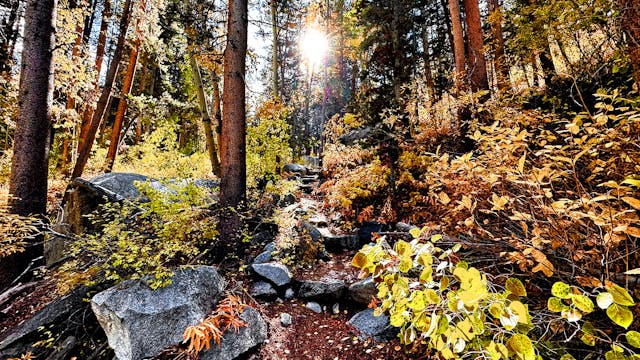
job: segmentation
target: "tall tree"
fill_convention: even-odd
[[[222,126],[220,203],[222,207],[232,210],[220,217],[220,229],[221,237],[230,243],[234,243],[241,238],[241,218],[237,210],[245,200],[246,194],[246,130],[245,85],[246,59],[247,46],[248,8],[247,0],[229,0],[228,5],[227,36],[227,42],[223,60],[224,73]]]
[[[202,119],[208,153],[212,167],[213,174],[219,177],[221,176],[220,162],[218,158],[216,141],[213,133],[211,116],[210,115],[207,104],[199,66],[195,57],[192,51],[189,52],[191,70],[192,70],[194,80],[197,90],[197,98]],[[216,82],[215,86],[218,86]]]
[[[628,52],[633,71],[633,76],[637,86],[640,88],[640,3],[636,0],[619,0],[620,13],[621,17],[621,28],[625,35]]]
[[[503,15],[498,0],[488,0],[488,6],[490,14],[490,20],[494,44],[494,61],[496,73],[497,84],[498,90],[504,90],[508,87],[509,75],[509,68],[506,62],[506,58],[502,25]]]
[[[49,148],[51,139],[51,109],[53,89],[52,58],[57,0],[28,0],[25,17],[24,45],[22,57],[19,92],[19,113],[16,126],[10,185],[11,207],[13,212],[20,215],[45,214],[46,210],[48,167]]]
[[[97,132],[106,110],[118,70],[123,53],[126,35],[130,20],[131,6],[131,0],[126,0],[124,5],[120,24],[119,28],[120,32],[116,46],[100,97],[97,104],[82,140],[82,146],[78,153],[78,156],[72,174],[72,178],[80,177],[82,174],[89,158],[91,149]]]
[[[113,126],[110,138],[110,144],[108,150],[105,166],[105,172],[111,172],[114,164],[121,136],[124,119],[128,106],[127,96],[131,93],[137,65],[141,42],[140,36],[140,28],[141,18],[137,17],[136,26],[135,37],[132,44],[129,56],[129,61],[122,86],[121,97],[119,101]],[[140,1],[140,16],[144,13],[146,6],[146,0]]]
[[[463,89],[465,85],[466,73],[465,49],[464,38],[461,19],[460,16],[460,11],[459,0],[449,0],[449,12],[451,20],[452,30],[453,48],[455,63],[455,82],[456,92]]]
[[[469,78],[470,86],[473,91],[484,90],[489,90],[487,74],[486,63],[483,47],[483,37],[481,21],[480,17],[478,0],[464,0],[465,12],[465,19],[467,27],[467,33],[469,54],[468,52]]]
[[[52,52],[53,51],[57,0],[28,0],[26,8],[25,25],[19,89],[19,111],[16,124],[9,194],[10,194],[10,208],[13,213],[24,216],[37,215],[44,217],[46,212],[49,148],[52,134],[51,111],[53,93]],[[41,245],[34,244],[27,247],[26,251],[3,258],[0,264],[0,290],[9,285],[15,276],[21,274],[31,261],[41,255],[43,250]]]
[[[277,4],[276,0],[270,0],[271,23],[272,25],[272,87],[273,87],[272,91],[274,100],[277,100],[279,97],[279,87],[278,70],[279,66],[278,55],[278,35],[277,12]]]

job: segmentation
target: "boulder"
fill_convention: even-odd
[[[269,251],[265,251],[260,254],[254,259],[254,263],[257,264],[270,262],[272,258],[271,252]]]
[[[92,308],[100,324],[106,333],[109,344],[119,360],[135,360],[155,356],[168,346],[181,342],[183,332],[188,326],[195,325],[207,315],[221,297],[226,285],[225,281],[215,268],[207,266],[198,266],[177,271],[173,275],[171,285],[153,291],[144,280],[132,280],[126,281],[95,295],[91,301]]]
[[[323,235],[325,248],[328,251],[334,253],[340,253],[346,250],[354,250],[360,248],[360,241],[358,235],[353,235],[348,234],[344,235]]]
[[[314,299],[324,301],[338,300],[342,297],[346,289],[345,283],[343,281],[334,279],[328,279],[319,281],[307,280],[300,281],[300,288],[298,292],[298,296],[303,299]]]
[[[258,281],[252,285],[250,292],[251,296],[258,298],[262,298],[271,299],[277,296],[277,292],[270,283],[263,281]]]
[[[348,323],[353,326],[365,337],[370,337],[377,341],[381,342],[393,340],[398,335],[398,329],[390,325],[389,317],[385,315],[378,316],[374,316],[374,309],[368,309],[358,313],[351,318]]]
[[[78,234],[88,231],[94,231],[91,223],[85,216],[95,211],[102,204],[106,202],[120,202],[125,200],[145,202],[149,200],[139,190],[136,184],[141,183],[148,183],[151,188],[160,192],[171,193],[176,193],[176,190],[155,179],[140,174],[112,172],[100,175],[89,180],[78,178],[74,179],[67,190],[63,211],[63,223],[68,224],[71,232]],[[213,189],[218,186],[218,182],[211,180],[199,180],[184,179],[180,180],[168,180],[167,182],[178,187],[185,187],[190,184],[202,188]]]
[[[350,286],[348,290],[350,299],[355,302],[362,305],[368,305],[371,301],[373,296],[378,292],[373,279],[370,277],[354,283]]]
[[[308,169],[303,165],[299,164],[287,164],[283,167],[282,171],[288,173],[293,173],[299,175],[305,175],[308,173]]]
[[[275,285],[279,287],[286,285],[290,283],[292,278],[291,272],[289,271],[288,267],[282,264],[273,262],[257,264],[252,264],[252,270],[261,277]]]
[[[220,346],[214,343],[209,350],[205,350],[199,354],[199,360],[230,360],[235,359],[265,341],[267,337],[267,324],[258,311],[251,307],[247,307],[239,317],[246,322],[247,326],[242,327],[236,332],[233,328],[228,330],[223,336]]]
[[[51,325],[61,323],[66,319],[70,318],[73,313],[84,308],[86,303],[82,300],[89,290],[87,287],[81,286],[62,298],[54,301],[35,314],[36,315],[20,324],[9,333],[5,335],[4,339],[0,340],[0,358],[4,359],[13,358],[19,358],[21,354],[26,353],[34,342],[32,336],[42,329]]]
[[[302,157],[303,161],[304,162],[306,166],[316,168],[320,166],[320,158],[315,156],[310,156],[306,155]]]
[[[372,134],[373,130],[371,127],[362,127],[364,128],[353,130],[347,134],[341,135],[338,139],[338,141],[345,145],[352,145],[356,142],[368,138]]]
[[[373,233],[380,233],[383,229],[383,225],[376,222],[372,222],[364,221],[358,231],[359,241],[360,239],[361,244],[366,244],[372,241]]]

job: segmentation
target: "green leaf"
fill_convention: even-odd
[[[519,279],[513,278],[508,278],[505,284],[505,288],[511,292],[513,294],[517,296],[523,296],[521,297],[527,296],[527,293],[525,288],[523,284]]]
[[[605,360],[626,360],[624,355],[618,352],[612,350],[605,353]]]
[[[613,296],[613,300],[616,304],[626,306],[634,306],[635,303],[630,295],[627,290],[615,284],[607,287],[607,291]]]
[[[598,294],[596,298],[596,302],[599,308],[606,310],[614,301],[613,296],[611,293],[607,292],[603,292],[603,293]]]
[[[554,297],[550,297],[548,300],[547,306],[550,311],[555,312],[561,312],[565,307],[565,306],[560,298]]]
[[[403,273],[406,273],[412,268],[413,264],[412,258],[409,256],[403,256],[400,258],[400,262],[398,266],[398,270]]]
[[[441,300],[435,290],[431,289],[426,289],[428,290],[425,290],[426,299],[429,304],[436,304],[440,303]]]
[[[629,344],[630,345],[635,348],[640,348],[640,333],[636,331],[630,331],[625,334],[626,339]]]
[[[631,311],[627,308],[623,306],[616,304],[612,304],[607,310],[606,312],[608,316],[613,322],[622,327],[626,329],[630,326],[633,321],[633,315]]]
[[[553,296],[557,297],[561,299],[567,299],[571,297],[571,288],[568,284],[561,282],[557,282],[553,284],[551,291]]]
[[[536,357],[532,342],[526,335],[520,334],[515,334],[507,341],[507,345],[508,349],[515,353],[517,359],[524,360],[535,360]]]
[[[594,309],[594,304],[587,296],[581,295],[574,295],[572,298],[572,302],[578,309],[587,314],[592,312]]]

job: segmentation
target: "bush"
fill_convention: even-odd
[[[94,223],[103,230],[97,234],[87,236],[73,243],[70,250],[73,260],[65,264],[61,270],[63,290],[81,281],[92,283],[107,281],[114,282],[152,276],[150,283],[152,288],[161,287],[170,283],[171,269],[181,265],[197,264],[203,253],[202,249],[211,245],[212,240],[216,234],[215,220],[209,210],[212,194],[191,184],[185,186],[167,185],[172,191],[163,192],[152,189],[149,184],[141,184],[141,191],[149,198],[149,202],[138,204],[127,202],[105,204],[92,217]]]

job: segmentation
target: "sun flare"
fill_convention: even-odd
[[[306,31],[305,32],[300,41],[300,46],[301,52],[304,57],[312,66],[321,62],[329,48],[329,44],[326,35],[316,29],[311,28]]]

